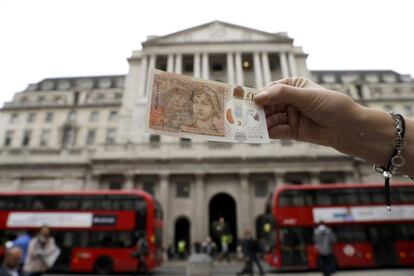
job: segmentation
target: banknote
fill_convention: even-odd
[[[259,90],[251,88],[228,84],[170,73],[154,69],[151,74],[148,86],[147,117],[147,131],[151,133],[188,138],[199,137],[211,141],[242,143],[269,143],[269,139],[264,111],[262,107],[256,105],[253,100],[255,94]]]

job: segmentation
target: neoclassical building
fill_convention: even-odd
[[[151,36],[142,43],[142,50],[133,51],[129,59],[129,72],[125,75],[83,77],[51,78],[29,85],[26,90],[19,92],[0,109],[0,190],[75,190],[104,189],[143,189],[155,195],[163,206],[165,226],[164,244],[169,245],[184,237],[192,242],[204,240],[207,235],[215,234],[211,224],[223,216],[235,238],[239,237],[244,229],[251,229],[258,234],[266,199],[275,186],[280,184],[378,182],[382,178],[372,171],[372,165],[325,147],[285,140],[277,141],[264,145],[215,143],[145,134],[147,76],[152,68],[252,87],[261,87],[273,80],[296,75],[306,76],[325,86],[349,95],[361,104],[385,110],[394,110],[408,117],[413,117],[414,82],[411,77],[388,70],[342,71],[309,71],[306,62],[307,54],[299,47],[293,46],[293,40],[284,33],[270,33],[218,21],[208,23],[164,36]]]

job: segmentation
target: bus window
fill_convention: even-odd
[[[370,203],[381,203],[381,204],[385,202],[384,191],[381,189],[369,189],[369,192],[371,199]]]
[[[342,227],[337,227],[333,229],[337,237],[339,242],[344,242],[348,243],[355,242],[365,242],[366,240],[366,235],[363,227],[359,226],[340,226]]]
[[[414,224],[407,224],[405,225],[396,225],[397,235],[398,236],[400,240],[410,240],[410,241],[414,240]]]
[[[414,188],[412,187],[400,187],[399,189],[398,187],[400,202],[403,203],[414,203]]]
[[[333,200],[334,204],[343,205],[354,205],[358,203],[358,195],[356,189],[337,189],[339,190],[334,190],[332,196],[333,194]]]
[[[315,194],[315,205],[332,205],[332,198],[333,196],[330,191],[326,191],[322,190]]]
[[[281,228],[279,232],[280,236],[280,242],[282,258],[282,263],[285,265],[302,265],[306,264],[307,260],[305,248],[305,240],[303,235],[303,231],[299,228]]]
[[[371,203],[369,189],[359,189],[358,194],[358,203],[361,204],[369,204]]]

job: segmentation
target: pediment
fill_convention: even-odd
[[[237,42],[264,42],[269,41],[292,42],[293,40],[285,35],[278,33],[269,33],[220,21],[214,21],[209,23],[205,24],[181,31],[167,35],[158,37],[153,37],[142,44],[146,46],[153,45],[163,45],[197,43],[214,43]]]

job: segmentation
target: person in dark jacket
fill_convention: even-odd
[[[19,270],[20,264],[21,263],[22,251],[19,247],[13,247],[6,250],[4,260],[2,265],[0,268],[0,276],[20,276],[21,274]]]
[[[259,250],[259,245],[257,241],[253,239],[251,232],[247,229],[244,233],[244,240],[242,240],[241,245],[245,264],[241,272],[237,273],[237,275],[249,274],[252,275],[254,274],[253,264],[254,262],[257,266],[259,270],[260,275],[264,275],[264,272],[259,260],[257,257],[257,254]]]

